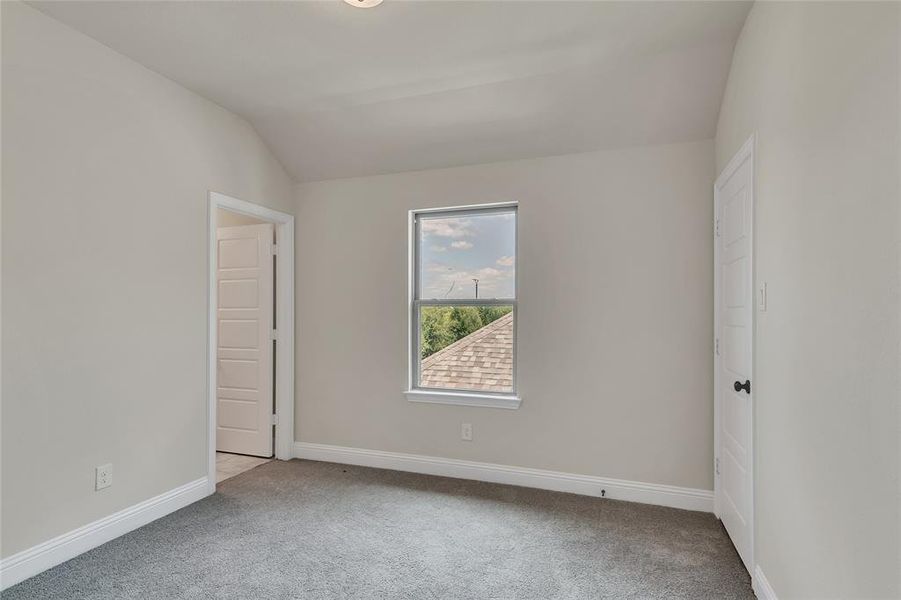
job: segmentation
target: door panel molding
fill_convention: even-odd
[[[274,317],[274,265],[273,261],[274,225],[269,223],[217,228],[218,280],[217,417],[216,450],[265,457],[273,456],[273,433],[272,424],[274,389],[274,349],[271,335]],[[241,329],[235,330],[235,323],[243,324]],[[240,331],[245,335],[231,335]]]
[[[714,514],[723,521],[748,571],[754,574],[755,564],[754,551],[755,419],[756,405],[754,393],[732,390],[733,380],[752,381],[751,389],[756,391],[754,371],[754,350],[756,323],[754,256],[755,252],[755,182],[754,159],[756,135],[752,135],[729,162],[714,184],[714,472]],[[736,174],[746,179],[732,181]]]

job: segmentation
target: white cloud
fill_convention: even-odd
[[[502,256],[501,258],[497,259],[496,264],[500,266],[508,267],[513,266],[515,261],[513,256]]]
[[[455,249],[465,250],[473,248],[473,244],[469,242],[464,240],[456,241],[451,243],[451,247]]]
[[[479,296],[483,298],[510,296],[512,292],[513,272],[508,269],[501,270],[491,267],[487,267],[471,270],[457,270],[452,267],[438,263],[430,263],[424,267],[430,274],[425,282],[426,286],[423,290],[423,298],[471,298],[474,293],[474,285],[473,278],[479,279]]]
[[[443,246],[432,246],[431,249],[433,252],[440,253],[444,252],[448,249],[447,248]]]
[[[474,233],[471,228],[473,222],[468,218],[462,217],[460,218],[422,219],[420,227],[422,232],[425,237],[430,235],[440,237],[457,238],[471,237]]]
[[[505,274],[497,269],[490,267],[486,267],[476,271],[477,276],[484,277],[498,277]]]

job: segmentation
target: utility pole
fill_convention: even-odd
[[[478,291],[479,279],[477,278],[472,278],[472,280],[475,284],[475,298],[478,299]]]

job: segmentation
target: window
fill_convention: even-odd
[[[410,316],[411,322],[410,399],[450,403],[511,407],[518,406],[515,383],[516,255],[516,204],[504,204],[450,209],[415,211],[411,213],[412,243]]]

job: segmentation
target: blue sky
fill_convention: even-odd
[[[515,267],[515,213],[497,213],[474,216],[433,218],[422,218],[420,225],[420,258],[421,262],[420,299],[471,299],[475,297],[473,278],[479,278],[479,298],[510,298],[514,297]]]

